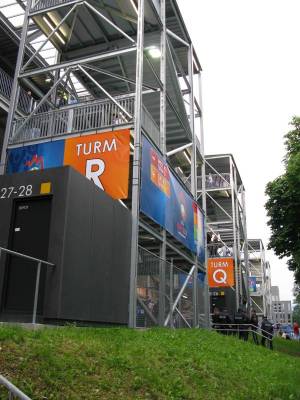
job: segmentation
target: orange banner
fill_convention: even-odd
[[[108,194],[115,199],[124,199],[128,197],[129,164],[130,150],[130,130],[120,130],[118,131],[108,132],[72,138],[65,140],[64,165],[69,165],[91,180]]]
[[[212,258],[208,259],[208,281],[209,287],[213,288],[220,287],[227,287],[234,286],[234,262],[233,258],[227,258]]]

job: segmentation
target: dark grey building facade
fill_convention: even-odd
[[[128,324],[131,217],[130,212],[117,201],[112,199],[90,181],[69,167],[63,167],[40,171],[36,171],[0,176],[0,247],[6,248],[51,262],[55,267],[43,266],[41,275],[38,308],[38,320],[42,322],[79,321],[87,323]],[[0,296],[1,320],[30,321],[32,316],[36,271],[36,264],[29,260],[25,260],[19,257],[7,255],[1,258],[0,273]]]

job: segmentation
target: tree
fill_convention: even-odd
[[[293,321],[298,323],[300,326],[300,298],[299,300],[294,307],[293,312]]]
[[[284,160],[285,168],[285,173],[266,185],[266,193],[268,200],[265,206],[269,219],[268,224],[271,229],[271,237],[267,248],[272,249],[279,258],[288,257],[287,265],[290,270],[294,271],[295,281],[300,284],[300,117],[293,117],[291,124],[293,129],[285,135],[285,139],[286,155]]]
[[[293,321],[298,323],[300,326],[300,285],[295,285],[294,292],[295,299],[294,300],[293,317]]]
[[[299,326],[300,324],[300,305],[298,304],[296,304],[295,308],[294,306],[293,315],[293,322],[297,322]]]

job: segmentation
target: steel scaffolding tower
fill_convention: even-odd
[[[176,1],[171,0],[27,0],[20,46],[15,74],[1,160],[1,172],[5,171],[7,149],[15,146],[96,132],[125,128],[131,129],[131,170],[129,186],[132,194],[123,204],[132,212],[132,233],[129,326],[136,327],[137,284],[140,245],[161,259],[160,278],[162,282],[166,279],[163,263],[169,261],[193,274],[193,325],[198,327],[200,318],[203,325],[207,324],[208,309],[207,283],[199,293],[197,289],[198,271],[206,272],[206,266],[199,264],[194,254],[166,231],[140,211],[141,167],[142,134],[146,136],[159,151],[183,186],[197,202],[198,182],[205,184],[201,88],[201,67]],[[20,118],[16,113],[21,86],[29,84],[35,89],[33,94],[35,106],[28,114]],[[42,51],[49,45],[54,46],[56,53],[55,60],[41,65],[38,61]],[[166,325],[165,289],[160,291],[160,306],[159,325]],[[25,56],[25,48],[33,37],[40,37],[33,54]],[[206,196],[202,196],[201,204],[205,213]],[[176,299],[175,310],[180,299]]]
[[[211,296],[216,295],[225,294],[226,299],[223,307],[234,313],[238,308],[243,307],[249,308],[248,273],[247,231],[246,220],[245,197],[245,189],[232,154],[226,154],[222,155],[211,155],[205,156],[205,167],[207,214],[207,232],[215,235],[219,238],[217,244],[208,243],[209,256],[213,258],[211,249],[216,246],[218,248],[213,257],[234,257],[234,265],[235,285],[229,288],[222,288],[219,290],[211,289]]]
[[[260,239],[248,239],[249,268],[249,277],[254,279],[253,291],[250,292],[251,308],[256,310],[257,315],[262,318],[265,314],[268,318],[272,318],[272,309],[271,286],[271,274],[270,265],[268,261],[266,261],[264,245]]]

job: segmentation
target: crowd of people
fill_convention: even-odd
[[[293,328],[291,325],[286,325],[280,326],[279,324],[278,330],[278,334],[282,339],[291,340],[292,338],[295,340],[299,340],[299,325],[297,321],[296,320],[293,324]]]
[[[273,324],[268,320],[266,316],[263,317],[260,327],[258,317],[255,310],[252,310],[250,318],[242,308],[239,308],[232,318],[226,310],[221,311],[215,306],[212,318],[212,328],[218,332],[225,335],[233,335],[238,336],[241,340],[248,341],[249,333],[252,334],[253,342],[258,345],[266,346],[273,350],[273,339],[274,333]]]
[[[227,257],[232,256],[232,248],[229,247],[221,240],[220,233],[216,233],[208,232],[207,235],[207,245],[209,256],[210,257]]]

